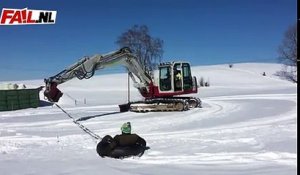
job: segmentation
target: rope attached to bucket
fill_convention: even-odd
[[[62,110],[62,112],[64,112],[67,116],[73,120],[73,124],[74,123],[80,127],[81,129],[92,137],[97,140],[101,140],[102,138],[98,135],[93,132],[86,127],[81,124],[77,121],[67,112],[61,107],[57,104],[55,103],[54,103],[58,108]]]

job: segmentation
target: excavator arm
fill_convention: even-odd
[[[58,102],[60,98],[63,94],[57,87],[58,85],[70,80],[76,77],[79,79],[89,79],[94,75],[95,71],[103,69],[107,67],[111,67],[117,65],[121,65],[125,66],[128,70],[129,74],[133,81],[136,88],[141,92],[145,93],[149,93],[149,86],[152,82],[152,78],[142,67],[137,60],[136,56],[131,52],[129,48],[125,47],[121,49],[104,55],[97,54],[91,57],[84,57],[74,64],[57,74],[44,80],[46,85],[46,89],[44,92],[44,94],[50,102]]]

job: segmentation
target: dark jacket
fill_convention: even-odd
[[[96,149],[98,154],[102,157],[106,156],[110,156],[113,151],[117,148],[124,147],[128,147],[141,146],[146,147],[146,141],[142,138],[136,134],[122,134],[120,135],[116,135],[113,139],[112,137],[108,135],[103,138],[98,144]]]
[[[142,146],[146,146],[146,141],[142,138],[136,134],[124,134],[124,133],[120,135],[116,135],[114,138],[115,143],[116,141],[116,146],[126,147],[127,146],[133,146],[137,145]]]

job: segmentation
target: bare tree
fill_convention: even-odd
[[[120,47],[129,47],[138,58],[139,63],[143,66],[144,70],[150,71],[154,69],[157,64],[157,62],[161,62],[162,57],[163,53],[163,40],[156,38],[152,37],[149,33],[149,28],[145,25],[137,26],[139,25],[134,25],[133,27],[125,32],[120,36],[118,38],[116,42]]]
[[[283,76],[288,79],[294,82],[297,82],[297,63],[299,60],[299,58],[297,56],[297,27],[295,23],[294,25],[290,26],[286,32],[285,31],[284,37],[281,44],[278,49],[278,52],[280,56],[279,58],[281,62],[285,65],[285,67],[282,73]]]

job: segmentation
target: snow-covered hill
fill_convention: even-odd
[[[226,174],[230,175],[239,174],[296,174],[297,151],[296,147],[297,135],[297,85],[273,75],[282,68],[279,64],[246,63],[242,64],[235,64],[230,68],[226,65],[203,66],[193,67],[192,72],[198,79],[202,77],[210,83],[210,87],[201,87],[197,96],[203,100],[203,108],[182,112],[136,113],[130,112],[118,113],[118,104],[127,102],[127,74],[116,74],[95,76],[88,80],[80,80],[74,79],[59,86],[65,94],[59,103],[67,111],[76,118],[91,117],[91,119],[80,122],[100,136],[118,134],[122,123],[130,121],[134,132],[145,138],[151,149],[146,152],[143,157],[120,160],[99,157],[95,150],[97,142],[74,124],[67,116],[54,106],[48,106],[32,109],[4,112],[0,112],[0,164],[1,174],[117,174],[121,175],[132,174],[174,174]],[[14,82],[34,86],[44,85],[42,80]],[[141,98],[135,88],[131,87],[131,99],[133,100]],[[267,76],[261,76],[264,71]],[[43,96],[41,91],[41,100]]]

